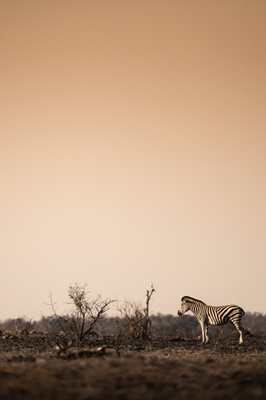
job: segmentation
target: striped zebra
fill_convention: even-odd
[[[178,315],[182,315],[189,310],[193,312],[201,326],[202,334],[202,343],[206,343],[209,341],[208,332],[208,325],[223,325],[229,322],[233,324],[239,332],[240,336],[239,340],[239,344],[243,344],[243,337],[242,335],[243,329],[241,325],[241,320],[245,313],[243,309],[238,306],[234,305],[220,306],[209,306],[200,300],[198,300],[189,296],[184,296],[181,300],[181,306],[178,311]]]

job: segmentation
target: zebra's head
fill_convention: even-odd
[[[181,300],[181,306],[179,310],[178,311],[178,315],[180,316],[182,315],[191,309],[191,306],[196,303],[206,304],[201,301],[189,296],[183,296]]]
[[[180,316],[182,315],[189,310],[189,304],[188,297],[186,296],[181,299],[181,305],[179,310],[178,311],[178,315]]]

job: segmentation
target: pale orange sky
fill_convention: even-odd
[[[0,48],[1,52],[0,97],[0,257],[1,269],[0,292],[0,320],[25,316],[37,319],[51,311],[43,304],[51,291],[59,304],[67,301],[67,287],[74,282],[88,282],[92,294],[100,293],[104,298],[145,300],[146,289],[153,283],[156,290],[150,311],[176,314],[182,295],[191,295],[213,305],[236,303],[246,310],[266,313],[265,292],[266,270],[266,115],[266,2],[257,0],[196,0],[131,0],[72,1],[66,0],[0,0]]]

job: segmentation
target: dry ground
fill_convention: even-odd
[[[67,339],[59,335],[35,334],[30,335],[4,334],[0,337],[0,400],[65,399],[81,400],[90,399],[159,399],[250,399],[266,399],[266,338],[246,335],[244,344],[240,346],[236,335],[212,338],[210,344],[202,346],[200,340],[158,336],[146,343],[113,336],[90,338],[84,347],[78,349],[73,346],[66,348]]]

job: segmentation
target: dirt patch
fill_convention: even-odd
[[[253,336],[246,334],[244,344],[239,346],[237,335],[213,338],[210,344],[203,346],[199,339],[158,336],[147,342],[133,341],[127,338],[111,336],[89,338],[82,348],[76,348],[73,344],[73,339],[62,337],[62,335],[34,334],[28,335],[9,334],[0,336],[0,400],[43,399],[67,400],[72,399],[151,399],[229,399],[266,399],[266,338]]]

